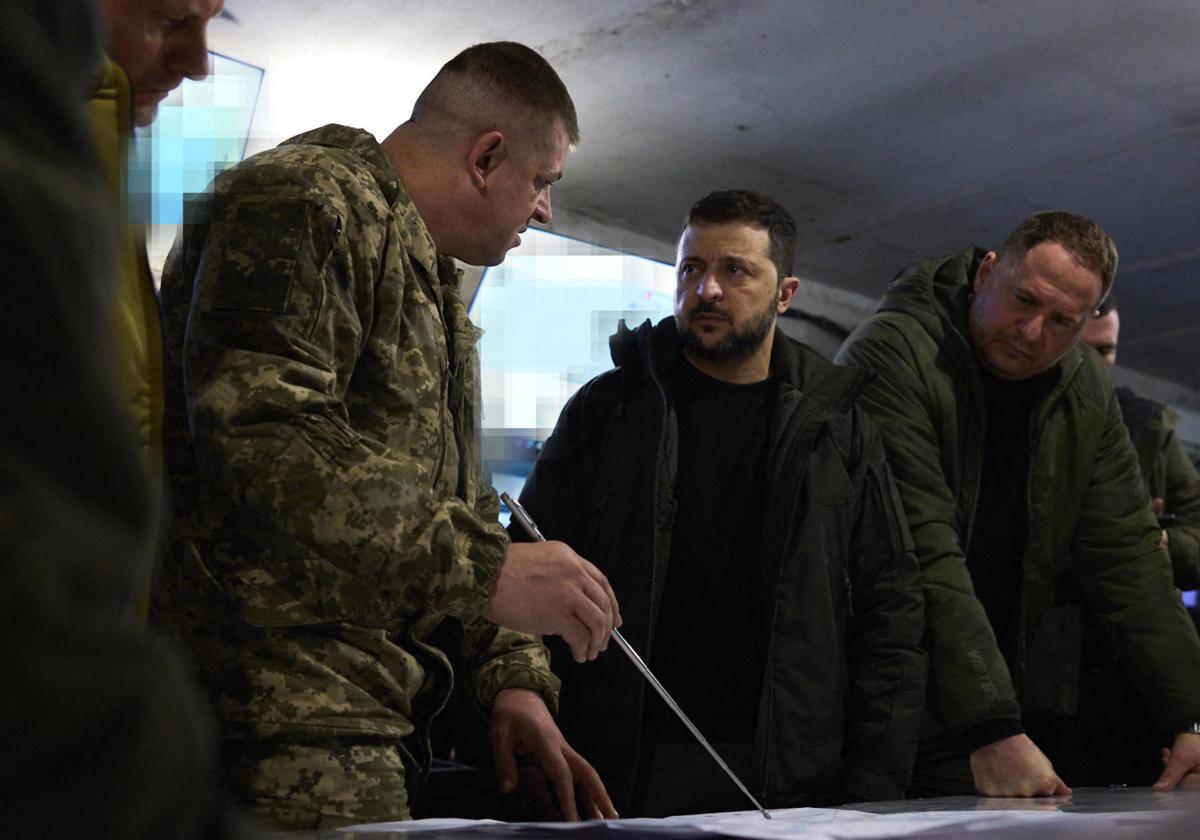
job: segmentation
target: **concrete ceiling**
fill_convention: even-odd
[[[798,274],[875,298],[895,272],[912,260],[957,251],[972,243],[995,247],[1019,220],[1038,209],[1065,208],[1093,217],[1116,239],[1121,252],[1122,365],[1198,390],[1200,377],[1200,8],[1196,0],[1017,2],[978,0],[761,0],[735,3],[718,0],[563,0],[410,2],[399,0],[227,0],[236,21],[218,20],[209,31],[212,49],[267,68],[264,106],[255,126],[258,147],[323,122],[345,121],[383,135],[406,117],[416,94],[441,63],[472,42],[512,38],[536,47],[557,68],[576,100],[584,138],[553,198],[570,219],[595,219],[670,244],[688,205],[709,189],[742,186],[773,194],[793,211],[801,229]]]

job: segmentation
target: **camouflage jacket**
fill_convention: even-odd
[[[458,294],[459,275],[450,259],[440,255],[388,158],[372,137],[361,130],[326,125],[245,161],[216,177],[207,196],[192,203],[164,274],[162,290],[168,358],[167,463],[177,514],[155,610],[192,648],[228,737],[373,735],[401,739],[411,761],[427,755],[427,727],[450,691],[452,656],[462,664],[468,696],[485,709],[504,686],[532,688],[554,709],[557,687],[539,640],[497,628],[479,618],[509,543],[497,521],[498,499],[478,470],[478,335]],[[434,629],[452,618],[461,649],[447,653],[430,642]]]

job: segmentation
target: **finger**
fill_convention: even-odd
[[[1171,749],[1167,747],[1163,747],[1161,750],[1161,761],[1165,768],[1168,763],[1172,753]]]
[[[587,573],[581,583],[581,588],[588,601],[597,609],[602,620],[601,632],[602,638],[600,649],[606,648],[615,616],[615,597],[607,580],[599,571],[592,567],[595,574]]]
[[[1072,794],[1072,789],[1066,785],[1062,779],[1056,775],[1054,778],[1054,788],[1049,795],[1054,796],[1066,796]]]
[[[556,749],[548,749],[537,756],[543,771],[554,790],[563,816],[567,821],[578,821],[579,818],[575,803],[574,790],[574,784],[570,769],[561,752]]]
[[[1183,778],[1179,784],[1177,789],[1195,790],[1200,789],[1200,772],[1188,772]]]
[[[583,559],[584,565],[589,574],[603,589],[608,600],[608,610],[610,618],[610,627],[619,627],[621,623],[618,601],[609,581],[605,575],[593,564]]]
[[[620,819],[598,774],[590,764],[571,748],[567,747],[565,751],[576,785],[580,788],[584,801],[587,802],[594,818],[601,819]]]
[[[1174,789],[1185,774],[1193,768],[1188,767],[1186,762],[1173,755],[1164,768],[1163,773],[1151,788],[1161,791]]]
[[[1152,508],[1155,513],[1161,515],[1164,510],[1164,499],[1161,497],[1152,498]]]
[[[562,637],[571,650],[572,657],[576,663],[583,663],[588,661],[588,651],[591,638],[587,628],[578,621],[572,620],[566,626],[561,628],[558,634]]]
[[[499,790],[503,794],[508,794],[516,787],[518,773],[511,729],[505,722],[493,723],[491,729],[490,736],[495,774]]]
[[[605,644],[610,634],[607,616],[591,601],[578,603],[573,613],[574,618],[583,626],[588,638],[588,661],[595,659]]]

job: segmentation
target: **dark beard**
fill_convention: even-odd
[[[775,322],[775,304],[773,300],[770,307],[754,320],[740,328],[736,328],[714,345],[710,347],[703,344],[699,336],[689,330],[679,332],[680,345],[693,356],[712,362],[726,362],[739,361],[753,355],[761,346],[773,329]],[[701,313],[719,311],[712,304],[700,302],[689,311],[689,321]]]

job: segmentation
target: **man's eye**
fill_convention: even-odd
[[[182,18],[168,18],[164,20],[164,29],[167,31],[175,31],[184,28],[188,22],[188,18],[184,17]]]

